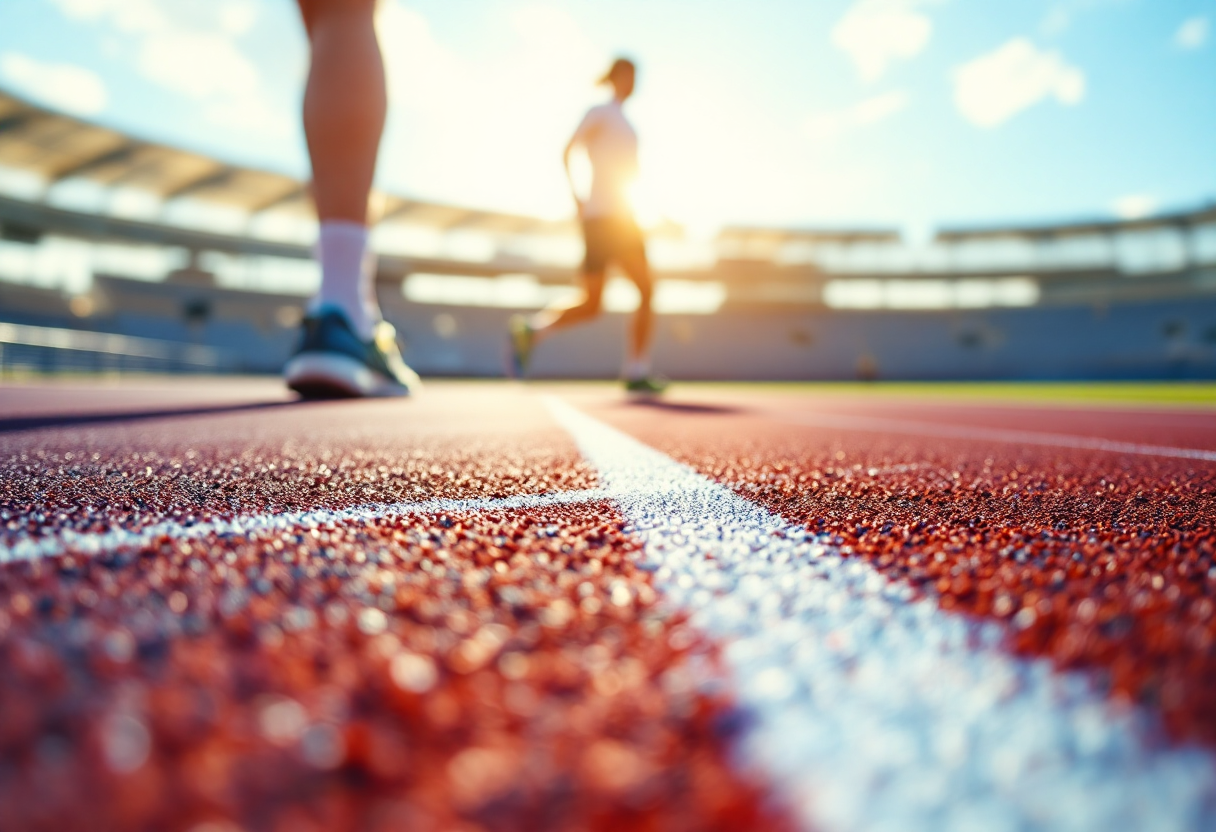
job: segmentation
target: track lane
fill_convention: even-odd
[[[1027,656],[1047,656],[1061,669],[1086,669],[1101,688],[1160,713],[1174,738],[1216,745],[1216,596],[1216,531],[1216,465],[1202,460],[1119,454],[1101,450],[976,441],[973,437],[918,436],[795,424],[800,409],[818,410],[818,403],[785,408],[761,396],[751,397],[748,412],[733,407],[735,399],[701,398],[699,411],[688,400],[671,409],[623,406],[619,400],[585,394],[578,402],[588,411],[790,520],[827,536],[849,556],[861,556],[885,573],[934,598],[941,607],[1002,623],[1009,648]],[[1021,422],[1050,427],[1053,409],[1030,417],[1019,407]],[[884,402],[870,410],[886,414]]]
[[[3,400],[0,404],[0,424],[11,419],[41,417],[53,421],[67,417],[83,417],[94,415],[138,414],[145,411],[171,411],[292,402],[296,397],[275,379],[197,377],[193,378],[120,376],[110,380],[42,380],[35,382],[5,382]]]
[[[701,390],[696,387],[676,388],[675,395],[658,407],[703,407],[769,414],[779,418],[820,417],[851,417],[1008,431],[1028,431],[1204,451],[1216,450],[1216,408],[1167,409],[1114,402],[1103,405],[1025,400],[994,401],[986,399],[943,396],[883,393],[880,386],[868,395],[837,392],[828,388],[792,393],[760,386],[753,390],[734,387]]]
[[[197,392],[181,382],[155,392],[160,414],[171,393],[180,392],[189,415],[71,425],[0,435],[0,544],[11,548],[18,539],[64,533],[95,534],[119,528],[134,531],[162,522],[187,525],[248,515],[327,510],[343,511],[373,504],[411,503],[437,499],[494,498],[594,488],[594,483],[572,445],[535,428],[546,419],[536,404],[503,388],[505,394],[459,388],[415,401],[298,403],[268,409],[196,414]],[[112,412],[123,409],[122,390],[103,386],[79,392],[76,410]]]
[[[651,589],[654,574],[633,564],[650,539],[605,501],[602,479],[531,397],[512,387],[455,386],[396,410],[373,403],[67,423],[48,431],[14,431],[0,438],[18,479],[42,476],[15,489],[34,509],[5,516],[7,540],[100,533],[109,524],[148,537],[95,548],[94,558],[56,557],[0,568],[0,648],[7,650],[26,699],[7,699],[37,715],[41,734],[21,735],[18,776],[0,781],[0,807],[29,828],[47,820],[28,813],[31,793],[44,805],[70,805],[72,788],[86,783],[126,829],[164,817],[145,769],[154,768],[191,798],[195,819],[244,818],[246,822],[372,828],[384,818],[442,829],[449,821],[608,828],[624,822],[687,828],[781,827],[785,822],[747,775],[723,764],[738,721],[713,668],[715,645],[699,641]],[[864,433],[781,423],[788,406],[775,398],[676,398],[662,407],[625,405],[614,395],[558,390],[580,407],[671,453],[848,556],[860,554],[899,586],[917,588],[941,607],[999,621],[1006,647],[1087,671],[1089,681],[1160,711],[1178,737],[1195,737],[1194,695],[1203,672],[1204,583],[1188,596],[1173,555],[1211,557],[1194,518],[1210,517],[1209,488],[1196,461],[1140,457],[1116,470],[1103,452]],[[502,630],[546,620],[581,624],[557,634],[557,667],[580,667],[584,683],[521,720],[524,739],[423,745],[436,776],[402,797],[399,783],[349,790],[347,780],[381,765],[362,755],[370,732],[400,729],[398,713],[376,716],[384,687],[360,669],[347,698],[372,708],[371,728],[342,729],[343,762],[335,769],[314,766],[334,744],[332,708],[305,695],[319,676],[284,695],[284,678],[298,683],[299,661],[263,675],[271,687],[219,686],[245,739],[224,753],[187,759],[159,744],[174,732],[147,707],[147,694],[186,650],[206,642],[218,679],[243,679],[284,644],[330,666],[348,654],[359,667],[401,654],[401,679],[436,676],[476,702],[459,709],[474,725],[501,719],[500,710],[537,643],[501,641]],[[73,503],[99,484],[74,474],[65,454],[91,448],[115,471],[148,475],[147,462],[201,443],[213,456],[189,475],[232,485],[226,499],[188,497],[185,523],[212,523],[198,538],[153,532],[157,523],[178,523],[177,516],[148,498],[171,488],[160,475],[131,485],[136,507],[104,505],[91,526]],[[557,726],[585,719],[585,691],[600,696],[636,674],[636,651],[659,657],[640,710],[606,710],[608,746],[583,731],[559,758],[564,777],[505,776],[503,760],[525,758],[535,739],[562,744]],[[1111,544],[1151,556],[1129,583],[1122,562],[1103,580],[1057,585],[1052,557],[1081,554],[1107,569]],[[689,755],[664,756],[642,741],[654,719],[676,726]],[[294,511],[311,516],[316,528],[233,529],[224,523]],[[595,812],[539,817],[574,778]],[[256,467],[310,445],[333,478],[305,464],[271,472]],[[479,587],[489,591],[492,620],[430,615],[449,603],[470,612]],[[128,739],[138,748],[141,730],[155,739],[147,759],[130,772],[114,768]],[[1160,781],[1182,809],[1193,806],[1196,769]],[[127,658],[113,691],[90,676],[115,652]],[[1072,633],[1080,623],[1083,651],[1070,659],[1056,652],[1058,629]],[[379,609],[397,643],[360,628],[363,612]],[[1057,617],[1056,604],[1083,609],[1101,591],[1090,622]],[[1117,710],[1098,718],[1099,734],[1153,727],[1120,724]],[[101,602],[113,629],[93,632],[80,625]],[[229,785],[209,793],[196,767],[225,773]],[[56,772],[43,766],[42,741],[71,761]],[[463,657],[493,655],[464,688]],[[606,773],[622,765],[650,772],[639,781],[614,781]],[[1017,563],[1018,574],[984,574],[984,559]],[[520,549],[506,558],[504,529],[523,529]],[[255,773],[264,763],[288,772],[278,786]],[[824,632],[821,646],[833,653],[847,645],[840,633]],[[612,618],[615,597],[632,599],[628,621]],[[436,494],[425,515],[405,509],[420,494]],[[93,702],[100,710],[73,723],[51,714],[86,710]],[[776,684],[770,676],[738,678],[746,690]],[[1186,830],[1188,815],[1148,811]],[[674,808],[691,800],[707,812],[692,818]],[[183,682],[189,703],[203,684],[196,675]],[[621,726],[641,719],[641,734],[621,739]],[[452,785],[477,773],[473,797]],[[1127,614],[1138,592],[1154,603]],[[64,744],[64,736],[91,736],[91,745]],[[637,623],[642,641],[618,640]],[[967,643],[946,640],[946,660]],[[675,711],[654,708],[675,691]],[[653,485],[641,485],[638,499],[655,498]],[[1163,535],[1176,550],[1160,561]],[[765,747],[780,749],[781,725]],[[552,582],[557,595],[530,592]],[[342,621],[326,617],[335,602]]]
[[[941,439],[969,440],[979,442],[1042,446],[1075,450],[1093,450],[1119,455],[1150,456],[1216,462],[1216,450],[1117,440],[1101,437],[1007,427],[989,427],[970,424],[960,424],[957,420],[931,421],[879,417],[847,414],[800,413],[784,417],[784,421],[816,427],[847,431],[858,431],[879,434],[896,434]]]
[[[83,549],[0,566],[0,752],[0,829],[201,829],[205,823],[235,822],[245,829],[786,829],[788,823],[749,774],[728,763],[739,720],[715,666],[716,648],[661,605],[615,510],[602,499],[595,473],[532,397],[478,387],[396,407],[377,403],[309,408],[291,420],[271,411],[66,427],[6,435],[6,540],[122,532]],[[221,486],[219,495],[173,486],[173,464],[181,463],[190,481]],[[376,501],[428,496],[412,511],[388,511]],[[239,523],[250,516],[281,519],[254,528]]]
[[[1042,663],[1013,658],[1001,649],[1001,628],[943,610],[859,558],[845,559],[833,536],[794,526],[704,476],[561,402],[550,405],[604,478],[604,486],[631,522],[666,597],[694,614],[693,622],[726,643],[725,657],[759,723],[748,745],[816,827],[837,832],[878,829],[1106,830],[1113,827],[1200,830],[1216,820],[1216,758],[1202,751],[1158,748],[1152,717],[1142,710],[1111,707],[1078,673],[1054,674]]]

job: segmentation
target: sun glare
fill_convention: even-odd
[[[629,200],[638,224],[645,230],[652,230],[662,223],[665,218],[660,206],[661,204],[649,180],[643,178],[633,182],[629,190]]]

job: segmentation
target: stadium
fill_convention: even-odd
[[[1135,221],[1075,222],[1018,228],[946,228],[921,247],[905,243],[897,229],[725,228],[707,244],[689,240],[678,226],[656,228],[650,242],[658,274],[658,361],[675,379],[722,380],[981,379],[1014,380],[1167,380],[1212,378],[1216,371],[1216,208],[1208,207]],[[9,186],[1,204],[6,368],[78,363],[81,367],[132,366],[278,374],[294,346],[295,328],[317,280],[311,258],[310,201],[305,183],[140,140],[2,95],[0,104],[0,160]],[[538,308],[574,284],[580,251],[575,225],[384,196],[376,235],[380,303],[405,340],[407,359],[423,374],[460,377],[502,376],[507,320],[513,312]],[[624,281],[608,290],[606,319],[573,335],[565,350],[539,353],[535,373],[540,378],[612,378],[618,369],[613,357],[635,299]]]
[[[1214,830],[1216,818],[1216,203],[1201,197],[1165,208],[992,222],[990,213],[932,227],[846,222],[642,223],[653,281],[654,365],[671,389],[621,391],[621,357],[645,300],[625,271],[608,271],[600,317],[537,346],[526,369],[519,362],[518,322],[579,299],[593,238],[579,218],[425,198],[378,183],[366,223],[375,300],[421,382],[402,397],[318,398],[284,385],[285,366],[306,351],[326,267],[318,182],[165,137],[44,93],[56,71],[87,92],[86,76],[7,51],[6,20],[34,43],[45,9],[0,7],[0,572],[0,830],[125,832],[745,830],[844,832]],[[292,3],[166,4],[54,0],[66,23],[41,24],[94,67],[143,65],[157,36],[166,38],[163,113],[141,104],[145,126],[169,123],[173,106],[203,110],[208,73],[221,77],[227,41],[207,40],[210,14],[234,44],[261,19],[297,13]],[[912,62],[956,5],[857,0],[833,24],[831,42],[851,56],[871,103],[811,119],[799,128],[810,147],[904,111],[911,97],[873,87],[892,61]],[[561,4],[500,4],[571,47],[542,52],[537,78],[576,73],[580,25],[647,21],[659,35],[668,2],[649,0],[648,17]],[[387,0],[379,35],[392,59],[391,29],[458,82],[465,67],[415,15],[452,13]],[[1056,77],[1040,97],[1073,107],[1083,91],[1061,55],[1014,39],[993,54],[1027,78]],[[1048,45],[1108,5],[1058,3],[1035,36]],[[432,98],[391,99],[452,116],[451,138],[467,126],[438,76]],[[1198,15],[1176,30],[1175,51],[1203,55],[1209,18]],[[968,104],[958,69],[959,110],[981,127],[1006,119],[985,96]],[[775,12],[723,4],[703,20],[728,28]],[[494,53],[461,21],[471,53]],[[109,35],[76,29],[111,19]],[[1131,2],[1119,14],[1162,15]]]

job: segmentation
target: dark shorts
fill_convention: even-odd
[[[586,249],[582,270],[584,274],[603,274],[610,263],[644,263],[646,259],[644,236],[634,220],[626,218],[592,218],[583,221],[583,231]]]

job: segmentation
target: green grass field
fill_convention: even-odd
[[[768,382],[709,382],[676,380],[670,394],[675,399],[696,398],[698,392],[709,393],[716,390],[738,392],[745,391],[826,396],[900,396],[1009,403],[1126,407],[1150,407],[1216,410],[1216,381],[1188,382]],[[138,386],[188,382],[192,379],[256,385],[277,383],[273,376],[182,376],[147,374],[10,373],[0,376],[0,385],[70,385],[84,383]],[[537,380],[526,384],[618,388],[617,381]],[[503,384],[520,383],[504,379],[430,379],[427,383],[441,385],[452,381],[460,383]]]

